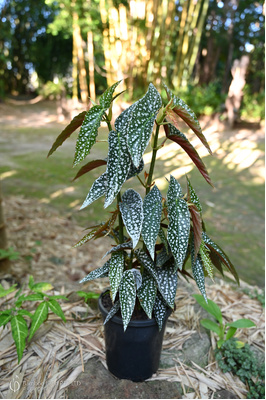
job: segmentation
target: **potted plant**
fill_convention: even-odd
[[[168,180],[167,198],[164,198],[153,180],[157,151],[168,141],[174,141],[188,154],[208,184],[213,185],[205,166],[195,149],[178,127],[181,118],[197,136],[211,154],[211,151],[194,112],[165,86],[167,97],[167,104],[163,104],[162,97],[152,83],[144,96],[121,113],[112,125],[112,103],[118,95],[113,95],[120,81],[100,95],[99,103],[75,117],[72,121],[57,138],[48,155],[52,154],[76,129],[81,126],[77,140],[74,161],[74,167],[84,160],[96,142],[99,127],[104,122],[108,127],[108,147],[105,159],[90,161],[79,170],[75,179],[102,165],[106,165],[106,170],[93,184],[81,208],[86,207],[101,197],[105,196],[104,208],[112,206],[111,217],[105,222],[93,227],[75,246],[80,245],[107,235],[113,239],[115,244],[104,256],[109,257],[103,266],[92,271],[80,282],[86,282],[96,278],[109,277],[110,288],[100,296],[99,307],[104,317],[107,365],[110,371],[118,377],[139,381],[149,378],[158,369],[164,329],[166,321],[174,307],[175,298],[179,275],[194,278],[207,303],[204,275],[213,276],[213,265],[223,275],[223,267],[228,269],[238,282],[238,276],[232,264],[221,248],[210,239],[206,232],[202,217],[202,210],[200,201],[187,177],[187,192],[184,194],[179,183],[172,175]],[[144,198],[132,188],[123,189],[124,183],[128,187],[133,177],[139,180],[145,190]],[[150,141],[152,149],[152,157],[148,172],[144,171],[143,155]],[[187,270],[187,260],[191,258],[192,276]],[[159,129],[164,128],[165,135],[163,139],[159,138]]]

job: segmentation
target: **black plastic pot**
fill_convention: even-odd
[[[104,325],[105,329],[106,359],[107,365],[110,372],[117,377],[121,379],[128,379],[137,382],[142,381],[149,378],[158,370],[162,345],[163,337],[167,320],[171,313],[170,308],[168,314],[161,331],[159,329],[155,319],[141,320],[135,320],[130,322],[125,333],[124,333],[122,318],[115,316]],[[102,300],[103,292],[99,298],[99,307],[104,320],[109,312],[103,307]]]

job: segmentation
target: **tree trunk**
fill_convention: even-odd
[[[92,31],[89,31],[87,34],[87,39],[88,59],[89,79],[89,91],[90,97],[94,102],[96,99],[95,83],[94,74],[94,56],[93,39],[93,35]]]
[[[4,216],[2,204],[2,198],[1,183],[1,179],[0,181],[0,249],[7,249],[7,242],[6,229],[6,225],[4,220]],[[0,257],[0,274],[4,274],[10,271],[10,268],[11,264],[9,258],[5,258],[1,259]]]
[[[73,32],[76,43],[78,57],[79,73],[79,82],[81,95],[81,99],[84,104],[88,104],[88,100],[89,96],[88,94],[87,75],[85,65],[83,48],[82,43],[82,39],[80,27],[78,23],[78,16],[77,12],[73,11]]]
[[[76,43],[75,36],[75,32],[73,28],[73,42],[72,61],[72,78],[73,82],[72,93],[73,107],[74,105],[74,108],[78,101],[78,59]]]

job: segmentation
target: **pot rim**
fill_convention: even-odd
[[[153,317],[152,319],[140,320],[134,320],[129,322],[128,327],[136,327],[140,328],[150,326],[154,326],[154,325],[158,326],[156,321]],[[102,303],[102,298],[105,293],[111,289],[107,288],[101,293],[101,294],[98,299],[98,305],[101,312],[104,316],[105,318],[108,314],[110,312],[106,310]],[[122,318],[115,315],[109,320],[111,321],[118,324],[123,325],[123,321]],[[166,320],[169,317],[173,310],[169,308],[166,315]]]

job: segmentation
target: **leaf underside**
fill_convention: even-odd
[[[58,147],[62,145],[67,138],[79,127],[81,126],[83,122],[87,112],[83,110],[83,112],[73,118],[73,119],[70,123],[60,134],[55,141],[50,150],[47,157],[48,157],[53,154],[53,153]]]
[[[172,94],[170,90],[164,85],[166,89],[168,100],[173,100],[171,106],[167,108],[167,115],[172,121],[174,125],[178,124],[178,119],[177,121],[176,116],[178,116],[185,121],[187,125],[191,128],[201,141],[208,150],[210,154],[212,154],[211,150],[207,141],[205,137],[202,132],[199,122],[195,114],[188,106],[183,100]]]
[[[100,160],[93,160],[89,162],[81,168],[73,179],[73,181],[87,173],[93,170],[94,169],[107,164],[107,162],[108,161],[99,159]]]
[[[220,247],[210,239],[206,233],[207,232],[203,232],[202,235],[204,242],[209,249],[210,251],[210,257],[215,267],[221,272],[220,269],[219,263],[221,263],[231,272],[235,279],[238,284],[239,284],[239,278],[235,268],[231,262],[228,257]]]
[[[168,139],[173,141],[183,148],[183,149],[188,155],[200,172],[207,182],[208,183],[213,187],[211,180],[205,165],[199,155],[195,148],[192,145],[183,133],[179,131],[176,127],[171,124],[167,124],[169,125],[164,125],[164,129],[166,134],[166,136]]]

